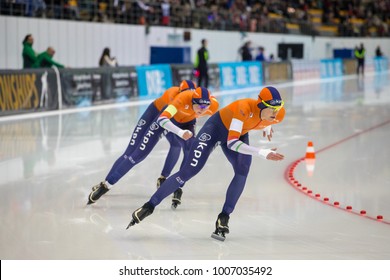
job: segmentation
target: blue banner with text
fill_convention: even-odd
[[[220,88],[221,90],[241,88],[248,87],[254,87],[259,86],[263,84],[263,72],[261,62],[252,62],[230,63],[219,63],[220,73]]]
[[[138,79],[138,84],[139,96],[146,97],[157,97],[163,94],[168,88],[172,87],[172,75],[171,68],[169,64],[156,64],[158,65],[144,66],[137,66],[136,68]]]

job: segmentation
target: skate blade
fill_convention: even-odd
[[[130,228],[130,227],[135,225],[136,224],[135,220],[131,220],[131,221],[126,228],[126,230]]]
[[[213,232],[211,236],[213,238],[220,241],[225,241],[226,237],[222,235],[218,234],[214,232]]]
[[[88,201],[86,205],[89,205],[95,203],[95,202],[90,199],[88,199]]]
[[[178,205],[177,203],[172,203],[171,208],[172,210],[176,210],[176,209]]]

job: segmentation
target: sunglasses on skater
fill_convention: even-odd
[[[200,107],[199,108],[203,110],[208,108],[210,106],[208,105],[204,105],[196,104]]]
[[[201,98],[195,99],[194,97],[193,102],[193,104],[196,105],[198,105],[200,109],[205,110],[203,109],[207,109],[210,105],[211,104],[210,100],[206,100]]]
[[[280,100],[270,100],[266,102],[267,101],[261,100],[262,104],[268,108],[274,109],[273,110],[274,112],[278,112],[284,105],[284,101]]]

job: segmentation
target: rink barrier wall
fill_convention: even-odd
[[[263,70],[263,66],[261,62],[251,61],[250,62],[232,63],[233,62],[219,64],[220,72],[220,90],[227,90],[248,87],[252,87],[264,84]]]
[[[58,109],[58,92],[56,75],[54,70],[50,68],[46,68],[44,69],[18,70],[0,70],[0,116],[4,115],[25,113],[45,110],[54,110]]]
[[[169,88],[173,86],[172,79],[172,75],[171,66],[168,64],[155,64],[157,65],[139,66],[136,67],[138,88],[140,97],[156,97],[161,95]]]
[[[389,67],[389,61],[387,57],[376,57],[373,59],[374,63],[374,68],[376,72],[381,72],[388,71]]]
[[[6,115],[46,111],[78,107],[83,107],[111,103],[126,102],[133,98],[156,98],[173,85],[178,85],[182,79],[190,79],[197,81],[192,64],[157,64],[129,67],[71,68],[60,69],[56,68],[13,70],[0,70],[0,115]],[[209,64],[209,87],[210,91],[243,88],[262,85],[265,81],[263,73],[267,73],[272,64],[263,64],[259,62],[239,62],[231,63]],[[281,62],[274,65],[280,69],[284,68],[291,68],[291,62]],[[292,80],[292,71],[279,71],[284,75],[283,79]],[[267,79],[270,83],[273,76],[267,75]]]
[[[109,103],[125,102],[135,98],[148,99],[158,97],[167,89],[173,85],[178,85],[182,79],[190,79],[197,81],[193,64],[157,64],[155,65],[120,67],[80,68],[75,69],[71,68],[60,69],[54,68],[15,70],[0,70],[0,116],[25,113],[38,112],[70,108],[91,106]],[[282,82],[305,78],[301,74],[307,72],[319,77],[326,78],[352,74],[356,60],[327,59],[311,63],[307,71],[305,64],[292,61],[274,62],[238,62],[209,64],[209,87],[211,91],[236,89],[260,86],[266,84]],[[370,61],[367,66],[374,71],[386,71],[388,67],[388,58],[378,58]]]
[[[321,78],[340,77],[343,76],[343,61],[340,57],[335,59],[324,59],[320,60],[321,70],[320,72]]]
[[[65,69],[59,69],[60,75],[60,80],[59,82],[61,87],[63,108],[87,106],[91,106],[94,104],[117,102],[138,96],[137,73],[135,67],[117,67],[113,68],[105,67],[100,68]]]

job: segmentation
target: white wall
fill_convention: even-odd
[[[108,46],[111,50],[111,54],[116,57],[121,65],[139,65],[147,62],[145,59],[145,51],[148,47],[145,35],[145,30],[143,26],[138,26],[94,23],[58,20],[34,19],[19,17],[8,17],[0,16],[0,69],[15,69],[22,68],[22,41],[27,34],[32,33],[35,40],[33,47],[35,51],[40,52],[44,51],[48,46],[52,46],[56,51],[54,58],[57,61],[73,68],[82,67],[97,67],[99,59],[103,49]]]
[[[196,50],[200,47],[200,42],[204,37],[209,42],[208,46],[211,62],[216,62],[239,61],[238,50],[241,45],[247,40],[251,41],[253,47],[264,46],[267,58],[271,54],[277,55],[277,47],[279,43],[304,43],[304,59],[311,60],[316,60],[326,58],[332,58],[333,54],[333,49],[346,48],[353,48],[361,43],[365,45],[367,56],[374,56],[376,47],[380,44],[382,51],[386,56],[390,56],[390,38],[351,38],[329,37],[321,37],[303,36],[283,34],[255,33],[246,33],[244,38],[240,32],[234,31],[226,31],[222,32],[218,31],[202,30],[193,29],[191,32],[191,42],[187,42],[181,41],[178,45],[191,47],[192,57],[195,57]],[[180,28],[152,27],[148,39],[149,44],[155,46],[170,46],[172,42],[168,39],[169,35],[176,34],[182,37],[185,30]]]
[[[331,49],[336,49],[347,48],[352,49],[356,46],[360,46],[361,43],[363,43],[366,49],[366,56],[371,57],[375,56],[375,49],[380,45],[381,49],[385,56],[390,57],[390,38],[344,38],[322,37],[316,37],[312,45],[312,59],[321,59],[326,52],[325,48],[327,43],[333,48]],[[331,58],[332,52],[329,57],[324,57],[327,58]]]
[[[200,46],[200,41],[204,38],[208,40],[208,47],[210,55],[210,62],[239,61],[237,50],[243,44],[244,40],[251,40],[254,46],[264,46],[268,57],[272,53],[277,56],[277,43],[304,43],[304,59],[313,60],[324,58],[332,58],[332,48],[352,48],[362,42],[365,44],[367,56],[374,56],[375,48],[379,45],[386,56],[390,56],[390,38],[346,38],[299,36],[295,35],[258,33],[242,33],[229,31],[191,30],[191,42],[182,41],[184,29],[164,27],[151,27],[147,35],[144,26],[70,21],[0,16],[0,69],[15,69],[22,68],[22,41],[26,34],[32,33],[35,38],[34,49],[39,52],[43,51],[49,46],[53,46],[57,51],[54,59],[72,68],[85,67],[97,67],[99,58],[104,47],[110,47],[112,55],[118,58],[120,65],[134,65],[149,64],[150,58],[150,46],[190,46],[193,59],[196,51]]]

